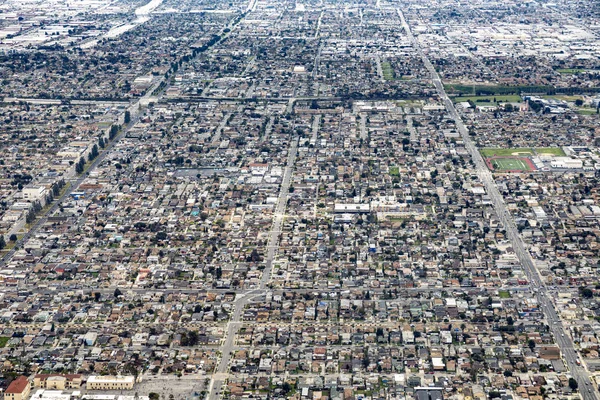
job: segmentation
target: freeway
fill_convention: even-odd
[[[464,124],[453,103],[446,93],[440,77],[414,36],[401,10],[396,9],[402,24],[411,42],[421,57],[431,77],[433,83],[446,109],[452,117],[462,137],[465,147],[469,153],[475,165],[477,174],[484,185],[488,194],[492,200],[493,206],[507,233],[508,237],[530,283],[538,290],[537,298],[549,326],[561,351],[563,358],[577,382],[584,400],[599,400],[597,389],[591,382],[590,376],[581,365],[570,336],[565,334],[565,329],[547,291],[546,285],[535,265],[532,257],[518,232],[516,225],[508,212],[502,196],[498,190],[492,175],[475,145],[469,136],[468,131]]]

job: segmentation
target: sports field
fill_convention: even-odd
[[[531,148],[484,148],[479,150],[483,157],[509,156],[532,155],[534,154]]]
[[[497,157],[527,157],[537,155],[543,155],[545,154],[557,156],[565,156],[564,152],[561,148],[557,147],[551,147],[545,148],[537,147],[535,148],[484,148],[480,149],[480,153],[484,158]]]
[[[492,157],[485,160],[488,165],[488,167],[494,171],[503,172],[509,172],[530,171],[535,170],[535,166],[533,164],[529,159],[521,157]]]

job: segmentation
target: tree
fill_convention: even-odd
[[[122,293],[120,289],[118,288],[116,288],[114,292],[114,297],[117,298],[122,295]]]
[[[4,249],[6,245],[5,238],[4,240],[4,235],[0,235],[0,250]]]
[[[149,399],[152,400],[157,400],[161,397],[160,396],[159,394],[154,392],[150,392],[149,395]]]
[[[119,126],[117,125],[112,125],[110,129],[109,135],[109,139],[111,140],[115,138],[117,135],[119,131]]]
[[[127,124],[131,121],[131,116],[129,111],[125,111],[124,118],[124,123]]]
[[[534,340],[532,339],[531,338],[528,342],[528,346],[532,351],[535,348],[536,344]]]
[[[15,242],[19,239],[18,238],[16,234],[11,234],[9,238],[9,239],[11,242]]]
[[[576,391],[578,389],[578,385],[577,381],[573,378],[569,378],[568,384],[570,389],[573,391]]]
[[[91,151],[88,156],[89,161],[91,161],[95,159],[99,154],[98,149],[98,147],[95,143]]]
[[[586,298],[592,298],[593,296],[593,292],[592,290],[588,288],[585,288],[581,290],[581,295]]]
[[[75,169],[77,174],[81,174],[84,171],[85,161],[83,158],[80,158],[76,165],[76,169]]]
[[[575,105],[579,107],[581,107],[584,103],[585,102],[581,99],[576,99],[575,101]]]
[[[157,232],[156,236],[156,240],[158,241],[162,240],[166,240],[167,238],[168,237],[166,232],[162,231],[158,232]]]

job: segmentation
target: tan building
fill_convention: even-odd
[[[60,374],[39,374],[34,376],[34,387],[38,388],[59,390],[72,389],[77,389],[81,387],[82,381],[82,376],[79,374],[68,374],[64,375]]]
[[[88,390],[128,390],[133,389],[135,378],[132,376],[90,376],[87,381],[87,386],[86,386]]]
[[[6,390],[4,394],[4,400],[25,400],[28,396],[31,390],[31,386],[26,376],[20,376],[11,383]]]

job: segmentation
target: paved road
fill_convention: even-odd
[[[267,254],[265,260],[266,265],[261,277],[260,288],[264,290],[271,278],[274,256],[278,247],[279,237],[281,233],[281,226],[283,222],[288,198],[289,190],[291,183],[292,173],[297,155],[297,150],[299,139],[298,137],[294,137],[288,152],[288,158],[283,177],[280,192],[274,214],[274,221],[270,233],[267,246]]]
[[[137,294],[147,294],[151,295],[158,294],[184,294],[229,293],[246,294],[254,291],[255,289],[244,291],[229,289],[193,288],[133,288],[118,286],[113,286],[102,288],[80,287],[61,287],[56,288],[58,292],[62,292],[71,290],[76,291],[98,292],[108,295],[112,295],[117,288],[124,292],[131,292]],[[429,293],[447,291],[461,291],[470,292],[479,290],[483,292],[489,291],[494,292],[500,290],[523,292],[531,292],[530,286],[511,286],[486,288],[453,286],[440,288],[436,287],[428,287],[396,288],[400,296],[407,293]],[[317,295],[321,294],[326,295],[333,294],[338,295],[345,292],[360,290],[368,291],[372,294],[390,290],[387,288],[354,288],[350,289],[344,288],[276,288],[272,290],[275,293],[281,293],[285,292],[298,294],[311,293]]]
[[[422,57],[423,61],[431,76],[438,93],[446,108],[453,118],[461,135],[466,148],[471,156],[476,168],[477,173],[485,187],[488,194],[512,244],[514,250],[521,263],[530,283],[539,291],[537,297],[547,321],[558,345],[561,349],[562,355],[573,376],[577,380],[581,394],[584,400],[595,400],[599,398],[597,390],[592,383],[589,375],[583,367],[578,365],[579,359],[570,337],[566,332],[561,320],[553,304],[550,299],[546,285],[535,265],[533,260],[518,232],[517,228],[507,209],[502,196],[496,186],[492,174],[487,167],[478,150],[468,135],[468,131],[456,109],[446,93],[441,80],[435,69],[413,35],[400,9],[397,10],[399,16],[412,44]]]
[[[409,115],[406,117],[407,123],[407,128],[410,134],[410,141],[413,143],[418,141],[418,134],[416,129],[414,126],[413,121],[413,117]]]
[[[221,350],[221,359],[215,373],[212,377],[209,387],[208,400],[220,398],[222,387],[227,378],[227,372],[232,353],[234,349],[236,332],[242,324],[241,317],[245,306],[254,298],[265,294],[265,290],[271,278],[273,263],[278,245],[281,228],[284,219],[290,185],[291,185],[292,173],[297,155],[297,150],[299,138],[294,136],[291,143],[288,151],[288,155],[278,199],[273,216],[273,223],[269,235],[265,260],[265,268],[263,271],[258,289],[243,293],[238,293],[233,304],[233,312],[228,323],[224,341]]]
[[[359,124],[360,132],[360,138],[364,140],[366,140],[368,136],[367,133],[366,123],[367,119],[367,114],[363,112],[363,113],[358,114],[360,115],[360,122],[359,120],[360,126]]]

